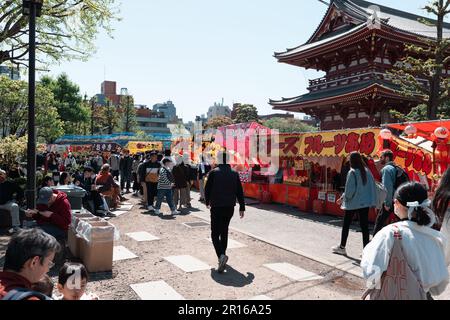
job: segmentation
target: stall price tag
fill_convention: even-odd
[[[326,192],[319,192],[318,195],[318,199],[321,200],[326,201]]]
[[[333,203],[337,202],[336,201],[336,194],[329,194],[327,195],[328,201],[328,202]]]

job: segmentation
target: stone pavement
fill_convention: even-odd
[[[347,243],[347,256],[336,255],[331,252],[331,247],[340,244],[343,219],[339,217],[323,216],[299,212],[296,208],[280,205],[260,205],[257,201],[246,199],[247,204],[245,218],[240,220],[237,205],[235,215],[232,220],[230,226],[234,230],[252,237],[308,258],[353,275],[362,278],[362,271],[359,265],[362,251],[362,236],[358,222],[354,222],[350,231]],[[201,211],[193,213],[193,215],[210,222],[209,212],[204,204],[197,201],[198,195],[192,192],[192,205],[201,209]],[[450,284],[447,289],[438,299],[450,300]]]

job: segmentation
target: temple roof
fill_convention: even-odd
[[[321,90],[313,92],[308,93],[303,95],[291,98],[284,98],[280,101],[270,100],[270,104],[276,109],[282,109],[286,107],[293,106],[297,106],[311,102],[319,104],[319,100],[325,100],[337,98],[349,94],[353,95],[357,95],[368,89],[375,88],[382,88],[393,93],[394,96],[398,95],[395,93],[398,88],[397,86],[389,82],[381,80],[369,80],[348,85],[330,89],[326,90]]]
[[[284,58],[333,41],[350,35],[367,27],[373,12],[370,8],[372,6],[377,6],[381,9],[378,14],[382,26],[413,36],[432,38],[436,38],[437,31],[435,26],[428,26],[420,22],[421,18],[435,23],[436,21],[428,18],[362,0],[332,0],[328,9],[322,21],[310,39],[304,44],[295,48],[289,49],[281,53],[275,53],[275,57],[280,58]],[[323,32],[329,24],[331,19],[335,17],[336,13],[345,17],[345,25],[328,31]],[[450,23],[444,23],[444,38],[450,38]]]

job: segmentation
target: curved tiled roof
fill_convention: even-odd
[[[378,14],[382,25],[388,27],[395,29],[401,32],[415,36],[431,38],[436,38],[437,31],[435,26],[428,26],[420,22],[419,19],[424,19],[430,22],[436,22],[436,21],[425,17],[416,15],[363,0],[332,0],[330,6],[320,24],[310,39],[304,44],[281,53],[275,53],[275,57],[282,58],[337,40],[365,27],[368,20],[371,16],[372,12],[369,8],[372,6],[378,6],[380,10]],[[319,31],[326,20],[333,7],[360,22],[356,27],[350,27],[340,31],[334,32],[317,37]],[[444,23],[444,38],[450,38],[450,23]]]

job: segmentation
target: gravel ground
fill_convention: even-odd
[[[191,216],[187,210],[181,215],[174,217],[169,216],[167,206],[163,206],[164,216],[151,215],[138,204],[139,199],[129,196],[129,201],[135,205],[132,210],[116,218],[109,220],[120,230],[121,238],[114,244],[124,246],[138,256],[138,258],[114,262],[113,272],[91,274],[87,291],[96,293],[101,299],[116,300],[134,300],[139,298],[130,286],[132,284],[164,280],[186,299],[199,300],[247,299],[259,295],[266,295],[274,299],[300,300],[345,299],[359,299],[363,292],[364,284],[361,279],[255,239],[234,231],[230,231],[230,238],[246,245],[245,248],[229,249],[227,253],[230,258],[227,272],[221,275],[216,272],[217,260],[212,244],[205,239],[210,237],[210,227],[189,228],[182,224],[186,222],[199,222],[203,220]],[[281,263],[286,262],[322,276],[323,280],[304,282],[294,281],[263,266],[267,263]],[[163,258],[173,255],[191,255],[210,265],[212,270],[186,273]],[[124,235],[127,233],[145,231],[161,239],[160,240],[140,243]],[[2,265],[4,253],[8,239],[4,231],[0,233],[0,265]],[[56,275],[56,270],[52,270],[52,276]]]

